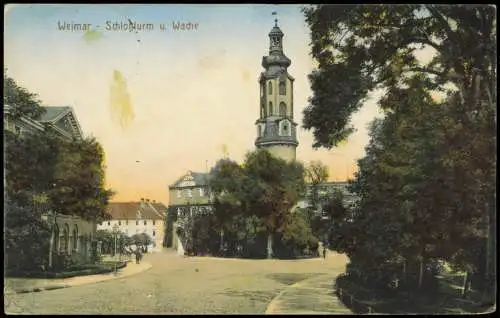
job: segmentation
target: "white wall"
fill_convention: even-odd
[[[97,230],[106,230],[112,232],[115,225],[119,225],[118,226],[119,231],[131,237],[135,234],[145,233],[149,235],[155,242],[153,247],[153,243],[149,248],[153,250],[162,250],[163,236],[164,238],[163,220],[156,220],[142,219],[140,220],[115,220],[103,221],[103,223],[97,226]]]

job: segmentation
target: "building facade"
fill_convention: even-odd
[[[172,230],[172,247],[182,255],[184,254],[184,245],[183,238],[179,234],[179,229],[183,228],[184,223],[190,216],[201,214],[208,214],[212,212],[212,198],[209,192],[208,182],[209,174],[189,171],[188,172],[171,185],[169,187],[169,213],[173,213],[177,215],[177,220],[174,224]]]
[[[353,208],[358,199],[359,198],[348,190],[348,182],[325,182],[317,185],[317,209],[316,213],[323,214],[323,210],[322,206],[324,202],[328,199],[332,197],[334,193],[338,191],[342,194],[344,206],[348,208]],[[293,209],[300,208],[305,209],[313,206],[313,185],[307,183],[306,188],[306,194],[296,205]]]
[[[98,230],[103,230],[111,232],[116,228],[120,232],[130,237],[136,234],[146,233],[153,241],[148,247],[148,251],[157,252],[162,250],[165,231],[165,212],[166,208],[163,204],[147,199],[143,199],[139,202],[111,202],[108,206],[108,213],[111,217],[110,219],[102,222],[97,227]]]
[[[86,220],[79,217],[57,213],[53,213],[48,205],[42,204],[37,204],[36,208],[41,210],[42,218],[50,223],[53,227],[53,241],[54,250],[73,256],[74,260],[85,262],[90,259],[91,242],[95,236],[96,226],[96,221]],[[64,140],[83,139],[83,133],[80,126],[73,108],[68,106],[56,107],[43,107],[45,111],[38,120],[25,117],[14,118],[12,115],[13,108],[8,105],[4,105],[4,129],[16,134],[21,137],[27,134],[44,131],[46,123]]]
[[[277,20],[269,35],[270,44],[269,49],[269,55],[262,58],[262,66],[266,69],[261,74],[259,79],[260,91],[259,119],[255,123],[257,127],[257,137],[255,141],[255,147],[267,149],[273,155],[287,161],[292,161],[296,159],[296,149],[298,145],[297,136],[297,125],[294,121],[293,88],[294,78],[288,73],[287,69],[291,64],[291,60],[283,53],[283,33],[277,24]]]

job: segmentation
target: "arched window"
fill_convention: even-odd
[[[261,118],[265,118],[266,116],[265,111],[265,107],[262,103],[261,108]]]
[[[273,114],[273,106],[271,101],[269,102],[268,111],[268,116],[272,116]]]
[[[78,237],[79,233],[78,232],[78,228],[76,224],[74,225],[73,234],[73,249],[76,250],[78,249]]]
[[[281,80],[279,84],[279,94],[282,95],[286,95],[286,82],[283,80]]]
[[[271,80],[268,84],[268,95],[272,95],[272,91],[273,89]]]
[[[287,112],[286,105],[284,102],[281,102],[279,106],[279,112],[280,116],[284,116],[283,117],[287,116]]]

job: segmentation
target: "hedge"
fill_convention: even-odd
[[[69,278],[79,276],[84,276],[101,274],[110,273],[115,270],[115,263],[109,263],[105,264],[100,264],[78,265],[72,266],[64,271],[60,272],[46,272],[38,271],[11,273],[6,273],[6,276],[11,277],[36,278]],[[123,261],[117,264],[117,269],[123,268],[127,265],[127,261]]]

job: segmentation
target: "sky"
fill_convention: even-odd
[[[261,57],[268,54],[268,34],[274,24],[273,10],[278,12],[279,25],[284,33],[284,53],[293,61],[288,71],[294,78],[294,120],[302,126],[302,111],[308,104],[308,97],[312,95],[307,75],[314,69],[309,46],[309,32],[298,5],[97,5],[39,5],[8,5],[5,10],[4,62],[9,74],[21,86],[37,94],[45,106],[72,106],[85,135],[95,137],[102,144],[106,154],[106,183],[117,192],[112,201],[129,201],[147,198],[168,204],[168,186],[189,171],[206,172],[222,155],[225,144],[230,158],[242,163],[246,152],[253,150],[256,136],[255,120],[259,117],[259,91],[258,78],[262,70]],[[378,114],[376,93],[351,119],[356,131],[345,144],[332,150],[313,150],[313,132],[298,128],[297,160],[307,163],[318,159],[329,167],[330,181],[340,181],[352,176],[369,140],[367,126]],[[153,30],[131,31],[111,31],[106,29],[107,22],[129,22],[153,24]],[[196,29],[174,31],[171,24],[180,22],[198,24]],[[65,24],[91,24],[91,31],[60,29]]]

